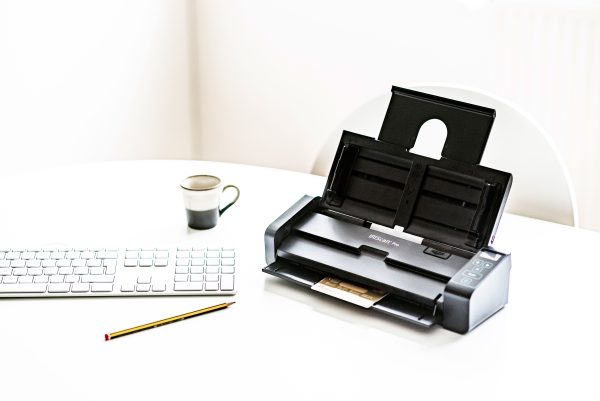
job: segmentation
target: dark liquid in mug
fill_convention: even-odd
[[[194,211],[186,209],[187,216],[188,222],[188,227],[196,229],[208,229],[213,227],[217,224],[219,216],[219,208],[207,210],[201,211]]]

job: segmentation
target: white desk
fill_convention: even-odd
[[[1,179],[0,216],[2,245],[41,245],[49,243],[103,245],[232,242],[238,247],[238,294],[232,298],[238,302],[226,310],[105,342],[103,334],[232,299],[228,297],[164,297],[0,300],[1,321],[0,338],[0,396],[3,400],[36,399],[91,400],[124,399],[250,399],[270,400],[293,399],[462,399],[599,399],[598,371],[600,360],[597,287],[600,282],[600,267],[593,255],[600,247],[600,234],[506,214],[497,237],[497,244],[514,254],[509,305],[471,333],[462,336],[437,327],[429,331],[300,288],[260,272],[264,262],[263,234],[267,225],[303,194],[320,195],[324,184],[323,177],[241,165],[185,161],[143,161],[82,165]],[[217,228],[204,232],[187,229],[179,183],[186,175],[211,172],[240,187],[242,195],[238,203],[225,213]]]

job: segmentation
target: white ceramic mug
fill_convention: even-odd
[[[240,195],[239,188],[233,185],[227,185],[223,186],[221,180],[217,177],[210,175],[196,175],[185,178],[180,185],[183,190],[184,203],[187,215],[188,227],[195,229],[208,229],[216,226],[219,218],[223,213],[237,201]],[[237,191],[234,199],[222,208],[220,206],[220,198],[222,193],[226,190],[231,188]]]

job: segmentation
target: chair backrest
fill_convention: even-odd
[[[572,183],[562,158],[547,134],[535,120],[508,102],[490,94],[468,88],[439,84],[415,84],[402,86],[415,90],[496,109],[496,119],[481,164],[488,167],[513,173],[513,184],[506,210],[512,213],[578,227],[578,214]],[[347,117],[329,137],[319,153],[313,165],[312,174],[327,175],[329,171],[342,131],[346,130],[374,137],[378,136],[390,98],[391,94],[385,93],[362,105]],[[428,149],[437,146],[425,133],[426,121],[413,151],[428,155]]]

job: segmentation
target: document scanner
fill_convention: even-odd
[[[347,286],[358,298],[366,288],[385,295],[368,308],[425,327],[439,324],[447,329],[460,333],[467,333],[507,304],[511,262],[510,254],[490,248],[512,183],[511,174],[479,165],[495,118],[496,110],[392,86],[392,95],[378,139],[346,131],[343,132],[322,196],[318,197],[304,196],[267,227],[265,235],[266,266],[264,272],[309,288],[326,279],[351,283]],[[440,119],[447,127],[447,137],[439,160],[411,153],[421,126],[430,119]],[[417,242],[404,238],[404,232],[420,238]]]

